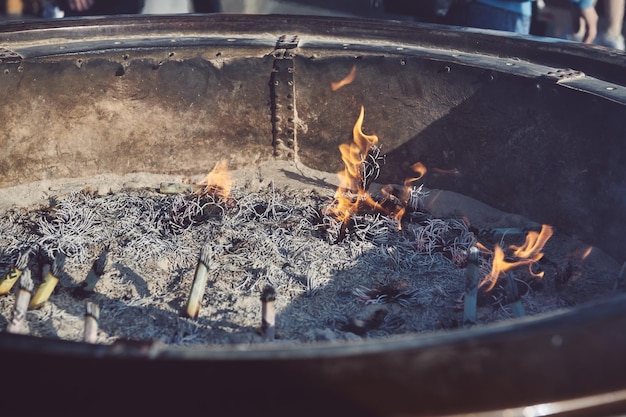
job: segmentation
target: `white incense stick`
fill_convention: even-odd
[[[211,255],[211,248],[209,244],[205,244],[201,250],[200,256],[196,268],[190,296],[188,302],[186,310],[187,315],[192,318],[197,318],[200,309],[200,305],[205,291],[208,277],[208,272]]]
[[[88,343],[96,343],[98,330],[100,310],[98,305],[89,301],[86,305],[85,318],[84,337],[84,341]]]
[[[20,278],[19,290],[17,294],[15,303],[10,322],[7,327],[7,332],[12,333],[25,333],[24,325],[25,323],[25,318],[32,292],[34,288],[34,284],[31,277],[31,273],[29,269],[24,269]]]
[[[464,327],[469,327],[475,324],[476,322],[477,297],[479,276],[479,249],[474,246],[469,249],[466,270],[466,286],[464,310],[464,319],[463,323]]]

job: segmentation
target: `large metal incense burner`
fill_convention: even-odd
[[[197,175],[224,158],[235,168],[251,167],[278,158],[330,173],[342,169],[336,148],[351,137],[353,123],[361,104],[367,111],[366,124],[382,138],[387,159],[381,182],[400,183],[411,174],[409,166],[417,160],[455,175],[433,173],[425,181],[428,187],[456,191],[507,212],[514,212],[553,226],[606,252],[620,264],[626,259],[626,148],[623,143],[626,117],[626,54],[571,43],[433,26],[364,20],[269,16],[132,17],[4,24],[0,29],[0,187],[7,188],[39,181],[138,172]],[[98,345],[0,332],[0,355],[4,377],[2,415],[105,414],[205,412],[214,415],[262,413],[276,415],[439,415],[504,409],[551,403],[546,412],[577,410],[596,415],[626,409],[626,297],[617,289],[613,297],[550,314],[444,333],[342,343],[278,344],[179,347],[139,342]],[[357,72],[352,83],[334,92],[329,86],[355,68]]]

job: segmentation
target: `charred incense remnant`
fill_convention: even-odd
[[[262,307],[262,321],[261,328],[262,336],[265,341],[273,341],[275,338],[275,310],[276,290],[271,286],[269,285],[264,288],[261,295]]]
[[[30,256],[31,251],[29,247],[28,249],[20,253],[16,262],[11,267],[8,272],[0,281],[0,295],[4,295],[8,294],[21,275],[27,266]]]
[[[104,273],[106,267],[108,251],[104,250],[94,262],[85,280],[82,284],[82,290],[89,292],[93,292],[97,283],[101,277]]]
[[[479,249],[473,245],[469,250],[468,254],[466,272],[466,286],[464,312],[464,318],[463,323],[464,327],[470,327],[476,323],[477,296],[479,277]]]
[[[521,299],[519,294],[519,290],[515,281],[514,277],[512,273],[506,274],[505,290],[507,302],[512,305],[513,313],[514,317],[518,318],[526,315],[525,310],[521,302]]]
[[[89,301],[86,305],[85,317],[84,332],[84,341],[88,343],[96,343],[97,338],[100,310],[98,305]]]
[[[34,288],[34,284],[31,277],[31,273],[29,269],[24,269],[21,273],[19,288],[16,299],[10,322],[7,327],[7,332],[12,333],[25,333],[24,327],[25,317],[29,304],[32,292]]]
[[[42,283],[33,296],[30,302],[29,309],[37,309],[43,306],[50,296],[55,288],[61,276],[66,257],[61,251],[54,258],[51,269],[47,273],[44,278]]]
[[[368,151],[362,163],[361,170],[362,181],[361,186],[363,190],[368,190],[371,183],[379,177],[381,169],[385,162],[385,155],[381,155],[381,151],[379,147],[374,144]]]
[[[187,315],[191,318],[197,318],[200,308],[200,306],[206,287],[211,256],[211,247],[209,244],[205,244],[201,250],[199,259],[196,268],[190,296],[188,302],[186,309]]]

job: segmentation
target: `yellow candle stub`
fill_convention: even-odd
[[[12,266],[9,271],[0,282],[0,295],[4,295],[8,294],[14,285],[20,277],[22,273],[22,271],[14,266]]]
[[[53,275],[50,271],[45,277],[43,283],[39,287],[36,292],[31,299],[29,306],[29,309],[36,309],[42,307],[48,299],[52,293],[57,284],[59,279]]]

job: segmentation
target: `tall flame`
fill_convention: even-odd
[[[363,163],[368,153],[372,147],[378,143],[378,137],[375,135],[365,135],[362,131],[362,125],[364,118],[364,107],[362,106],[359,116],[353,128],[353,142],[346,144],[341,144],[339,147],[345,167],[344,171],[338,174],[341,182],[341,187],[348,190],[356,191],[362,189],[363,175],[362,169]]]
[[[217,162],[212,171],[208,173],[206,177],[201,181],[196,184],[205,186],[201,193],[208,193],[215,194],[225,199],[229,196],[232,186],[232,179],[228,171],[228,164],[226,160],[222,160]]]
[[[346,222],[352,214],[356,214],[362,205],[377,209],[381,208],[379,205],[364,188],[363,167],[364,161],[372,147],[378,143],[378,137],[375,135],[365,135],[362,131],[362,126],[364,118],[364,107],[362,106],[359,116],[353,128],[353,142],[345,144],[341,144],[339,148],[345,168],[342,172],[338,173],[340,185],[335,194],[335,198],[337,202],[337,206],[328,210],[339,219]],[[357,198],[353,198],[355,194]]]
[[[519,260],[513,261],[507,261],[503,250],[499,245],[495,245],[491,272],[481,281],[480,286],[488,286],[486,291],[490,291],[495,286],[500,275],[520,266],[525,265],[529,265],[529,270],[532,275],[540,278],[543,277],[543,272],[536,274],[531,269],[532,264],[540,260],[543,256],[543,248],[553,234],[553,230],[551,226],[543,224],[540,232],[531,231],[527,234],[525,243],[521,246],[512,245],[508,247],[513,251],[513,256]]]

